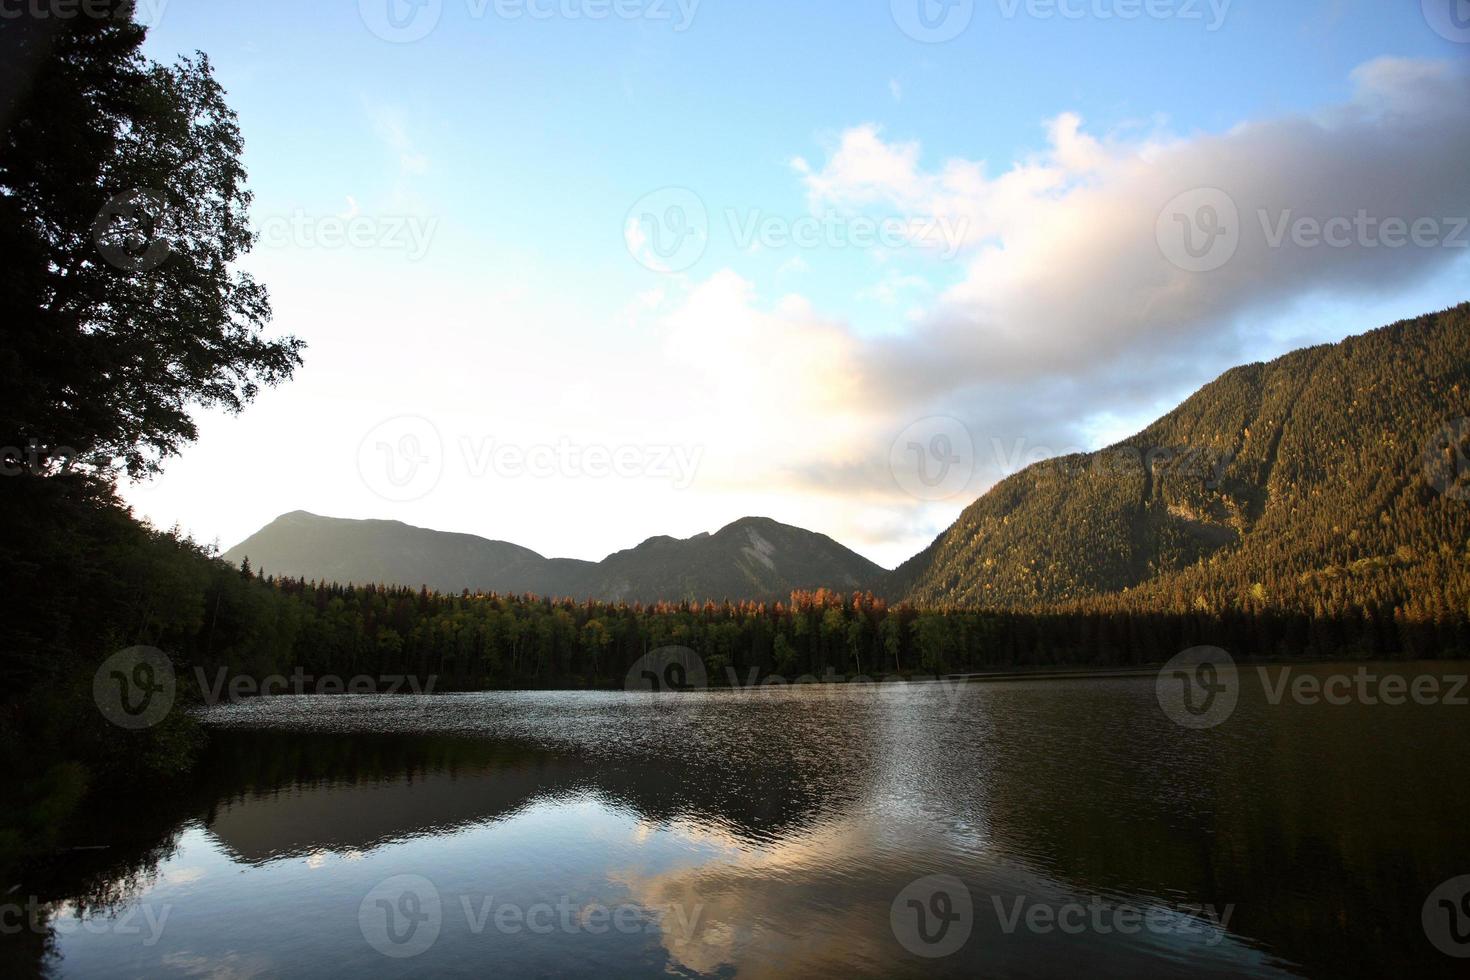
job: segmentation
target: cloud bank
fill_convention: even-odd
[[[964,230],[963,275],[898,332],[867,338],[792,295],[762,306],[754,286],[727,269],[694,286],[664,324],[673,349],[693,371],[706,362],[713,390],[753,406],[747,440],[733,435],[728,462],[712,479],[773,481],[802,492],[906,500],[889,464],[893,438],[917,419],[938,414],[961,419],[975,434],[975,473],[968,490],[943,512],[948,515],[1039,447],[1060,452],[1096,440],[1097,417],[1132,415],[1188,381],[1203,381],[1260,348],[1259,326],[1313,296],[1385,296],[1429,279],[1470,255],[1470,73],[1465,64],[1383,58],[1356,69],[1348,101],[1317,112],[1242,123],[1223,133],[1090,134],[1079,117],[1066,112],[1047,123],[1045,149],[993,176],[984,161],[952,159],[926,170],[920,143],[889,139],[873,124],[847,129],[822,166],[794,162],[813,211],[881,208],[914,220],[943,219]],[[891,515],[870,521],[876,533],[893,533]],[[883,297],[891,269],[873,282],[871,296]],[[796,446],[781,439],[782,430],[806,433]],[[909,525],[914,534],[926,522],[921,510]]]

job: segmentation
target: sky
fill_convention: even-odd
[[[286,511],[381,519],[513,541],[547,555],[596,559],[662,533],[684,538],[756,514],[825,533],[888,568],[917,553],[995,481],[1051,454],[1100,448],[1134,433],[1226,369],[1470,300],[1470,0],[320,0],[141,0],[152,59],[207,52],[240,120],[259,243],[242,265],[271,290],[274,332],[306,340],[305,366],[238,416],[201,412],[199,439],[155,478],[123,488],[138,515],[227,548]]]

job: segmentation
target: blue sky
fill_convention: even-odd
[[[886,565],[908,557],[1022,456],[1095,446],[1130,432],[1225,368],[1470,298],[1470,270],[1447,231],[1470,207],[1470,191],[1450,163],[1464,145],[1462,3],[1379,2],[1153,1],[1159,15],[1122,19],[1130,0],[1076,0],[1056,5],[958,0],[950,14],[970,20],[952,41],[926,44],[904,33],[919,0],[806,3],[620,0],[629,16],[595,19],[575,0],[501,0],[513,18],[480,1],[168,2],[155,10],[147,51],[159,61],[198,49],[208,52],[240,118],[258,221],[270,234],[247,263],[272,288],[277,326],[311,344],[301,377],[237,418],[205,417],[200,443],[129,497],[143,515],[229,545],[287,509],[395,520],[513,540],[548,554],[595,558],[658,533],[692,534],[756,512],[826,532]],[[1441,241],[1408,249],[1244,249],[1222,270],[1145,269],[1103,225],[1126,213],[1151,232],[1162,203],[1205,183],[1163,187],[1185,171],[1228,189],[1248,230],[1256,212],[1441,220]],[[628,222],[662,221],[676,203],[701,244],[672,264],[649,262]],[[926,461],[958,471],[937,488],[896,469],[913,442],[915,466],[952,425],[967,448]],[[1409,133],[1431,133],[1424,164],[1412,172],[1379,152]],[[566,460],[592,447],[625,452],[622,476]],[[285,438],[292,448],[277,473],[239,465]],[[389,2],[419,39],[398,43],[380,38]],[[873,244],[861,232],[901,226],[938,237]],[[355,245],[323,245],[316,237],[336,219],[363,235]],[[548,459],[533,475],[492,453],[505,445]],[[400,454],[407,485],[363,472]],[[781,237],[816,229],[812,248]],[[772,228],[754,245],[743,231]]]

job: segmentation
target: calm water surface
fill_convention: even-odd
[[[1152,677],[911,686],[898,692],[832,686],[689,694],[505,693],[419,697],[267,698],[210,712],[211,747],[194,793],[98,818],[116,839],[25,885],[50,901],[49,971],[59,976],[584,976],[959,975],[1030,977],[1455,975],[1470,962],[1444,956],[1427,940],[1420,913],[1437,884],[1470,871],[1469,707],[1269,704],[1253,672],[1245,673],[1241,704],[1227,723],[1205,732],[1179,729],[1160,712]],[[1444,667],[1398,664],[1383,670],[1443,673]]]

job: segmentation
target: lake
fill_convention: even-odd
[[[1165,715],[1153,676],[863,686],[845,684],[669,694],[536,692],[419,696],[268,697],[208,710],[209,748],[192,789],[94,814],[96,850],[77,851],[9,897],[36,894],[48,971],[61,976],[870,976],[1113,977],[1458,975],[1465,966],[1430,920],[1470,927],[1431,893],[1470,870],[1469,709],[1456,703],[1316,703],[1281,693],[1252,669],[1241,669],[1236,709],[1215,728],[1186,729]],[[1405,677],[1455,675],[1443,664],[1370,665]],[[1346,663],[1292,669],[1319,680],[1360,670]]]

